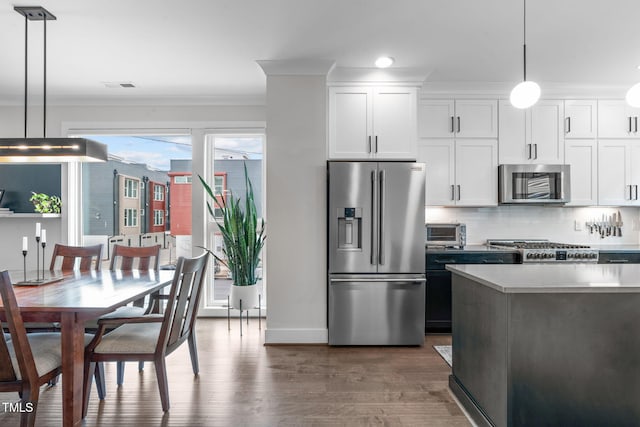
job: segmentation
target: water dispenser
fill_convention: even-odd
[[[362,230],[362,208],[354,207],[347,207],[343,208],[338,208],[337,212],[338,230],[338,250],[362,250],[362,244],[361,234]]]

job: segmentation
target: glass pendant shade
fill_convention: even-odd
[[[528,108],[535,104],[540,97],[541,91],[540,86],[536,83],[532,81],[523,81],[513,88],[510,94],[510,102],[514,107],[522,109]],[[639,93],[640,95],[640,88]]]
[[[638,83],[634,85],[627,91],[626,96],[626,102],[632,107],[636,108],[640,108],[640,83]]]

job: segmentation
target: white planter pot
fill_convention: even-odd
[[[230,304],[231,308],[240,309],[240,302],[242,299],[242,310],[256,308],[259,302],[258,299],[258,284],[246,286],[238,286],[232,285],[230,291]]]

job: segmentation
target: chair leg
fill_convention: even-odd
[[[97,362],[94,375],[98,394],[100,400],[104,400],[106,396],[106,382],[104,368],[104,362]]]
[[[139,372],[143,372],[144,370],[144,362],[142,361],[141,360],[138,364],[138,370]]]
[[[86,417],[88,409],[88,404],[92,382],[93,377],[96,369],[96,363],[94,362],[85,361],[83,375],[83,397],[82,416],[83,420]],[[96,375],[96,384],[99,390],[97,374]]]
[[[117,365],[117,385],[120,386],[123,384],[124,374],[124,366],[125,368],[124,362],[118,360]]]
[[[32,407],[32,411],[23,411],[21,415],[21,419],[20,424],[21,427],[34,427],[35,425],[36,414],[39,396],[39,386],[35,386],[32,388],[24,391],[21,402],[23,408],[27,408],[27,404]]]
[[[168,412],[170,407],[169,402],[168,382],[167,379],[166,367],[164,357],[160,357],[155,359],[155,367],[160,395],[162,406],[164,412]]]
[[[199,374],[199,367],[197,350],[196,339],[194,331],[192,330],[188,338],[188,343],[193,372],[195,376]]]

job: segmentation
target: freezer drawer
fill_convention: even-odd
[[[374,278],[329,278],[329,345],[424,345],[425,297],[425,276],[416,275],[411,278],[389,278],[378,280]]]

